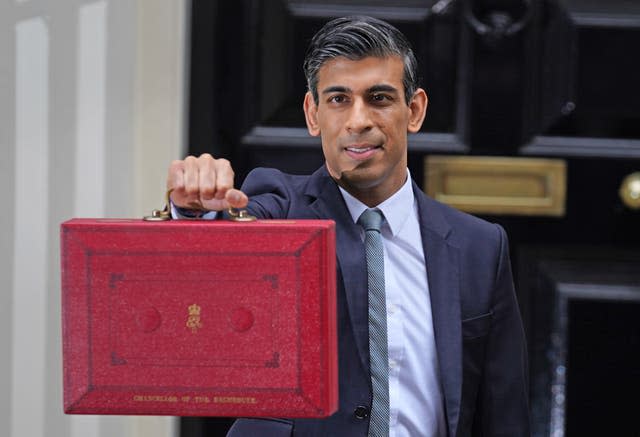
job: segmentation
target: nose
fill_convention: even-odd
[[[356,99],[350,109],[346,124],[346,130],[350,133],[359,134],[367,131],[372,128],[372,121],[370,112],[365,102],[361,99]]]

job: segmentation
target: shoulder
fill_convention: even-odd
[[[292,175],[273,168],[268,168],[260,167],[252,170],[247,176],[242,186],[242,190],[249,196],[285,190],[286,191],[300,189],[306,185],[310,177],[307,175]]]
[[[273,168],[256,168],[248,174],[241,188],[243,192],[249,196],[250,201],[247,209],[254,215],[260,218],[287,218],[301,214],[308,206],[310,197],[307,193],[316,191],[311,187],[318,187],[318,171],[311,175],[292,175]]]

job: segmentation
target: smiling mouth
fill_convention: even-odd
[[[382,147],[380,146],[368,146],[364,147],[346,147],[345,150],[352,153],[360,154],[364,154],[368,152]]]

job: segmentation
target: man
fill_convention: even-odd
[[[233,172],[229,162],[206,154],[171,163],[168,178],[174,215],[194,216],[193,204],[218,212],[230,207],[247,208],[251,214],[264,218],[322,218],[336,221],[338,270],[339,410],[329,418],[316,420],[260,419],[238,419],[228,435],[267,436],[528,436],[527,375],[524,335],[513,288],[506,236],[502,228],[447,207],[425,196],[411,180],[407,167],[407,134],[418,132],[426,115],[427,95],[416,83],[416,60],[405,37],[391,25],[366,16],[335,19],[324,26],[312,40],[304,65],[309,87],[303,105],[309,134],[321,137],[326,164],[310,176],[293,176],[271,169],[256,169],[248,176],[241,190],[233,189]],[[384,268],[373,269],[365,250],[378,244]],[[367,209],[383,223],[379,232],[359,218]],[[382,290],[382,324],[372,325],[372,314],[381,314],[371,303],[379,294]],[[371,284],[382,281],[381,287]]]

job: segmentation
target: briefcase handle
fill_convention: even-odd
[[[150,215],[142,217],[144,221],[167,221],[172,219],[170,208],[170,195],[173,189],[168,189],[165,195],[165,205],[163,209],[153,209]],[[256,217],[251,215],[244,209],[239,209],[230,207],[227,211],[231,220],[233,221],[246,222],[255,221]],[[199,201],[196,201],[189,205],[189,207],[195,210],[205,212],[207,211]],[[197,220],[201,218],[201,216],[190,218],[192,220]]]

